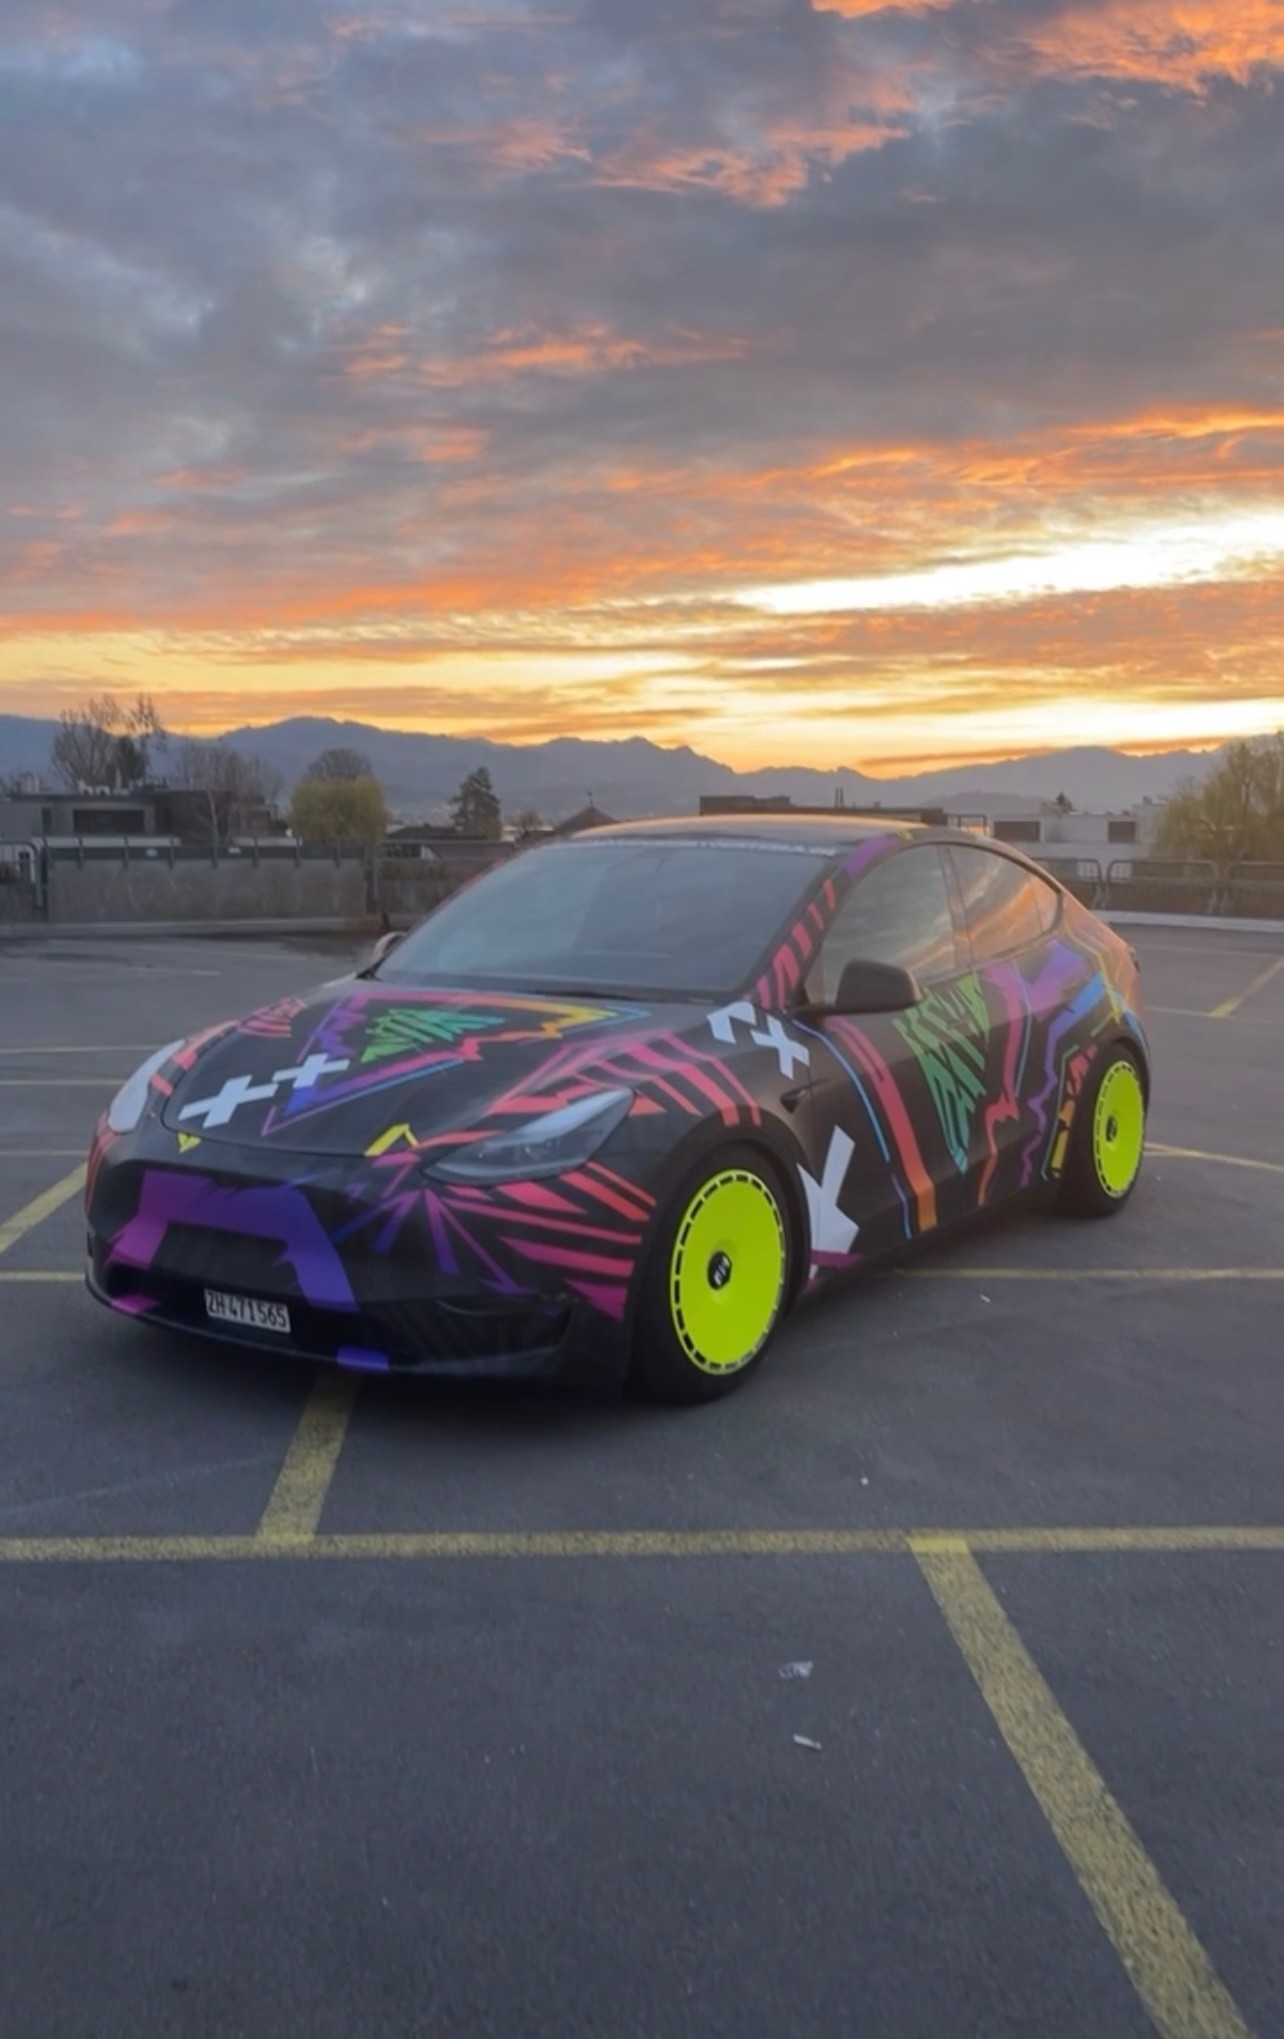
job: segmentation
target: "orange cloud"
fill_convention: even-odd
[[[1066,0],[1059,12],[1037,18],[1021,35],[1044,67],[1062,76],[1101,76],[1155,80],[1188,89],[1202,89],[1208,80],[1220,74],[1245,84],[1257,71],[1284,63],[1284,11],[1276,0],[1106,0],[1084,5],[1084,0]]]

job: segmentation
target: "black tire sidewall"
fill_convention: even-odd
[[[1104,1218],[1120,1212],[1130,1200],[1141,1177],[1148,1126],[1149,1101],[1141,1059],[1127,1042],[1115,1041],[1104,1049],[1079,1101],[1072,1126],[1070,1145],[1059,1188],[1058,1207],[1070,1215],[1089,1218]],[[1143,1154],[1130,1184],[1120,1195],[1112,1195],[1101,1183],[1095,1163],[1093,1130],[1099,1094],[1109,1071],[1123,1061],[1134,1070],[1141,1085],[1144,1103]]]

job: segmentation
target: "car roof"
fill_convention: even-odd
[[[806,845],[835,851],[887,833],[928,834],[922,824],[898,816],[859,813],[836,809],[831,813],[751,812],[696,816],[677,816],[613,824],[583,832],[578,841],[643,837],[689,840],[723,838]]]

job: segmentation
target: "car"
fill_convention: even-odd
[[[1013,849],[970,832],[839,812],[756,814],[618,824],[532,848],[476,878],[354,974],[159,1049],[124,1086],[95,1130],[87,1174],[88,1288],[130,1317],[371,1371],[567,1379],[689,1404],[718,1397],[754,1372],[791,1305],[822,1284],[916,1248],[983,1212],[1043,1194],[1071,1213],[1108,1217],[1125,1207],[1142,1168],[1151,1076],[1136,957],[1128,944],[1049,875]]]

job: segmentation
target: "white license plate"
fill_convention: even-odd
[[[207,1315],[213,1320],[259,1330],[265,1330],[289,1335],[291,1327],[289,1310],[284,1304],[208,1289],[204,1292]]]

